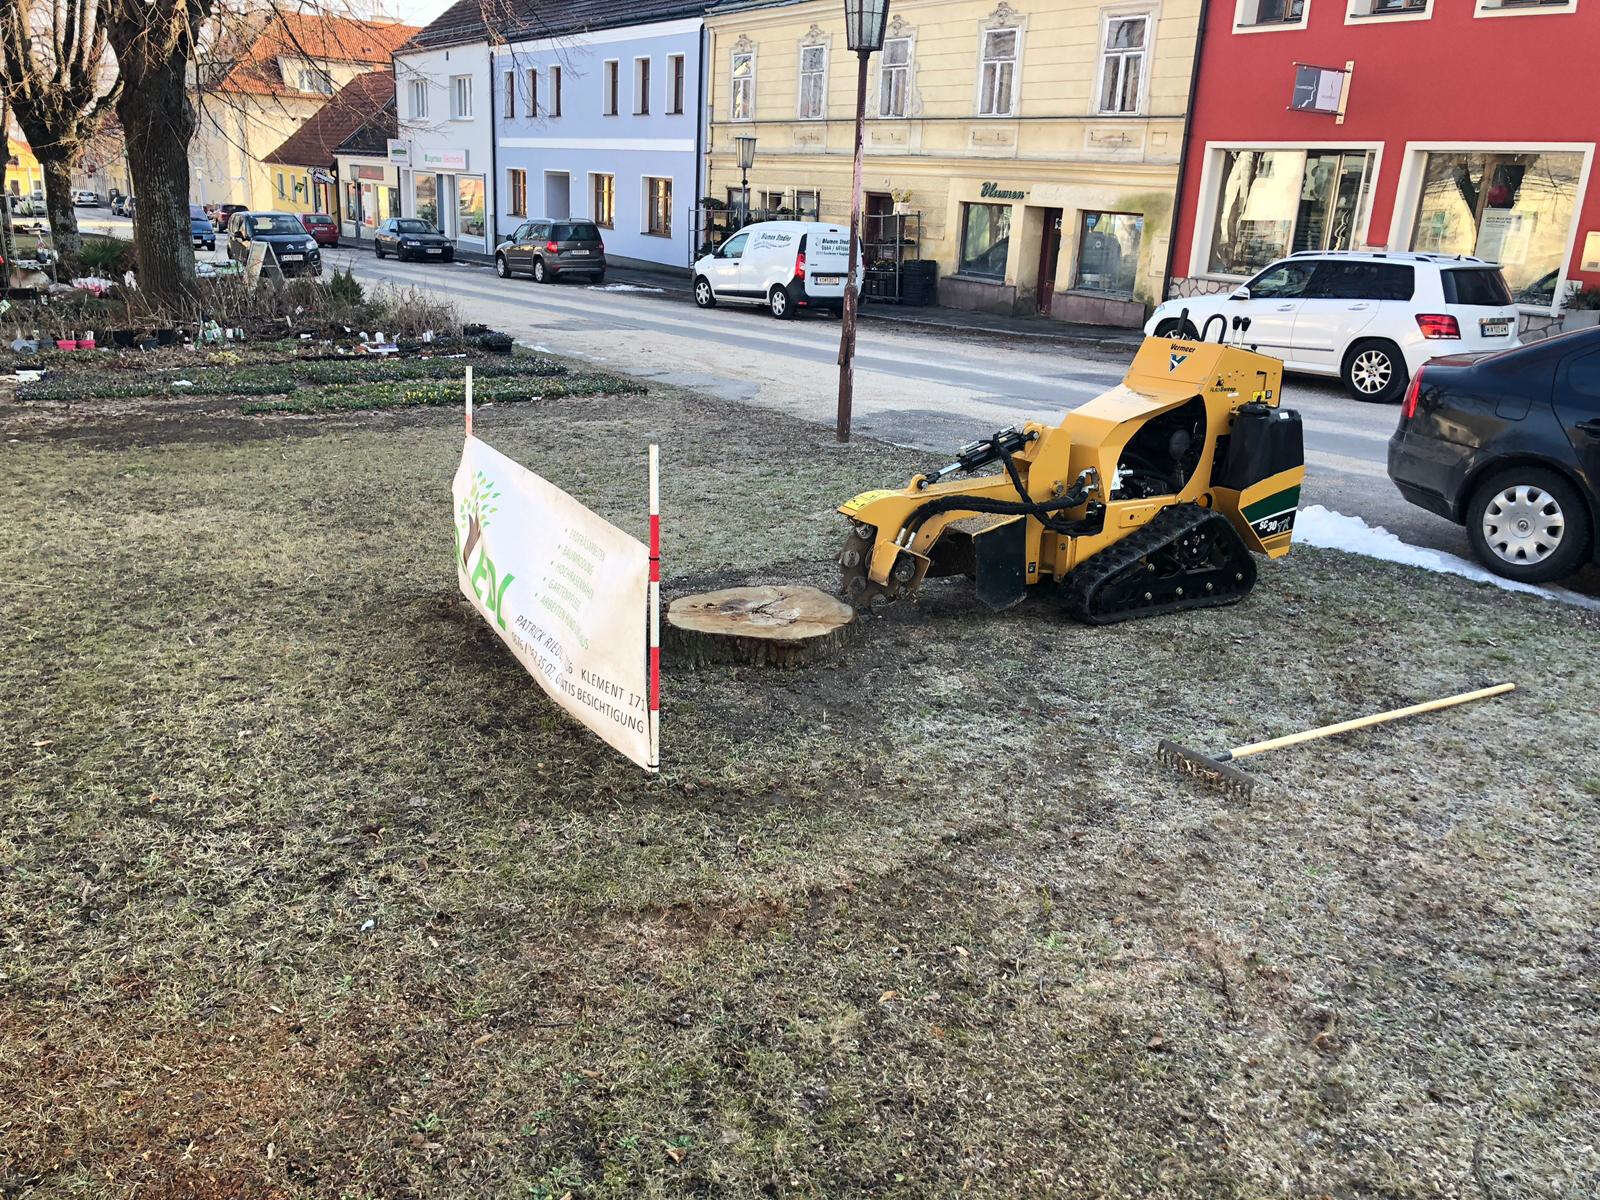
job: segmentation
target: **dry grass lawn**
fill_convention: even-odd
[[[1590,615],[1329,551],[1296,550],[1238,607],[1099,630],[1063,623],[1045,594],[996,617],[951,583],[881,623],[839,663],[790,673],[741,668],[667,674],[661,778],[630,768],[558,714],[501,646],[452,602],[450,489],[461,433],[451,411],[254,418],[218,398],[80,407],[52,418],[0,406],[0,1189],[3,1197],[1116,1197],[1555,1198],[1600,1194],[1600,656]],[[562,397],[479,410],[482,436],[641,533],[644,444],[662,443],[668,593],[779,579],[827,584],[847,494],[902,479],[926,460],[879,444],[836,449],[822,429],[668,390],[641,397]],[[1503,678],[1522,685],[1510,698],[1258,761],[1273,787],[1243,804],[1154,767],[1158,736],[1219,746]]]

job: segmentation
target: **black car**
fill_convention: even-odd
[[[605,248],[598,228],[592,221],[536,219],[524,222],[504,241],[495,247],[495,265],[497,274],[504,279],[519,271],[527,271],[538,282],[552,282],[562,275],[578,273],[588,275],[594,283],[603,282],[606,270]]]
[[[193,247],[215,250],[215,228],[201,205],[190,204],[189,209],[189,228]]]
[[[375,254],[380,259],[391,253],[401,260],[412,259],[432,259],[448,262],[454,259],[454,244],[443,233],[421,218],[388,218],[380,223],[374,235]]]
[[[1476,555],[1490,571],[1528,583],[1549,581],[1577,572],[1597,553],[1596,530],[1600,525],[1600,329],[1590,328],[1489,355],[1458,355],[1428,360],[1412,379],[1401,409],[1399,426],[1389,442],[1388,473],[1406,500],[1464,526]]]
[[[320,250],[297,216],[283,212],[239,212],[230,217],[228,228],[227,253],[231,260],[247,264],[253,244],[265,243],[270,250],[272,259],[284,276],[301,275],[321,276],[322,267]]]

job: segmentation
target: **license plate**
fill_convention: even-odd
[[[820,286],[833,286],[840,285],[843,281],[842,275],[817,275],[813,277],[813,282]]]
[[[281,255],[281,261],[288,262],[293,262],[302,261],[304,256],[301,254],[296,253],[294,254],[285,254]]]
[[[426,249],[426,253],[431,254],[442,254],[442,247],[430,247]]]
[[[1510,331],[1510,320],[1506,318],[1499,318],[1495,319],[1480,319],[1480,326],[1481,335],[1487,337],[1499,337],[1507,335]]]
[[[587,256],[591,251],[580,249],[568,251],[569,253],[575,256]]]

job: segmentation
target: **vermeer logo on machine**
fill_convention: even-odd
[[[1185,363],[1190,356],[1191,352],[1174,350],[1169,354],[1169,372],[1174,372]]]
[[[512,574],[498,575],[495,565],[482,544],[482,535],[499,507],[493,502],[500,498],[500,493],[484,471],[475,472],[471,488],[458,505],[456,545],[462,569],[469,571],[469,582],[477,599],[492,612],[500,629],[507,629],[504,613],[504,602],[507,590],[516,576]],[[478,550],[475,566],[472,555]]]

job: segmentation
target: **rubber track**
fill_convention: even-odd
[[[1174,504],[1162,510],[1142,528],[1096,554],[1068,573],[1061,585],[1061,605],[1068,616],[1085,623],[1103,625],[1129,619],[1185,610],[1225,606],[1243,600],[1255,583],[1256,567],[1253,558],[1224,515],[1194,504]],[[1198,593],[1162,603],[1129,608],[1109,613],[1095,610],[1094,603],[1102,586],[1128,569],[1137,568],[1148,556],[1156,554],[1188,533],[1208,524],[1232,541],[1237,569],[1246,576],[1234,592]]]

